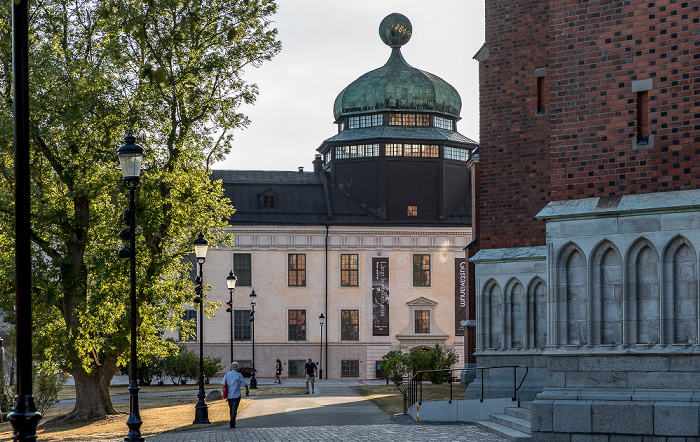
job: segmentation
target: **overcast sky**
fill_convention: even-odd
[[[458,131],[471,139],[478,140],[478,63],[472,58],[484,42],[484,0],[278,0],[278,13],[272,18],[283,46],[281,53],[258,68],[247,68],[244,78],[249,82],[258,84],[260,93],[254,105],[240,108],[252,121],[249,127],[235,132],[235,140],[232,151],[224,161],[214,165],[214,169],[265,170],[296,170],[300,165],[311,171],[314,154],[323,141],[337,133],[337,127],[333,123],[333,104],[336,97],[346,86],[365,73],[384,65],[392,50],[379,39],[378,28],[382,18],[393,12],[401,13],[411,21],[413,31],[411,39],[401,50],[409,65],[438,76],[456,88],[462,99],[461,118],[457,127]]]

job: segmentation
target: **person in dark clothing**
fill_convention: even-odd
[[[305,364],[306,378],[306,390],[307,390],[305,394],[309,394],[308,389],[310,382],[311,384],[311,394],[314,394],[314,389],[315,377],[317,373],[317,364],[313,363],[311,358],[308,358],[308,362]]]

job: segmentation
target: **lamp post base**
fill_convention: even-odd
[[[14,432],[13,436],[13,440],[26,441],[36,441],[36,430],[42,415],[36,412],[33,396],[29,395],[21,395],[16,397],[15,405],[12,412],[7,416],[10,421]]]
[[[255,372],[253,370],[250,381],[250,389],[257,389],[257,380],[255,376]]]
[[[129,385],[130,397],[130,409],[131,411],[126,423],[130,431],[124,439],[125,442],[141,442],[146,439],[141,435],[140,430],[142,423],[139,412],[138,399],[138,393],[140,389],[134,380]]]
[[[195,418],[193,424],[210,424],[211,422],[208,417],[208,405],[204,399],[205,398],[200,398],[196,406],[195,414]]]

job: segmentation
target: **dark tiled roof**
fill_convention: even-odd
[[[231,220],[231,224],[332,225],[406,225],[409,223],[388,223],[378,218],[353,201],[345,192],[328,182],[325,186],[323,174],[312,172],[257,171],[212,170],[211,180],[223,180],[224,196],[230,199],[236,211]],[[423,225],[471,225],[471,206],[469,195],[465,195],[446,220],[440,223],[426,223]],[[263,209],[260,199],[264,192],[272,192],[276,197],[276,207],[272,209]]]
[[[396,139],[436,141],[440,143],[449,142],[468,144],[476,146],[476,142],[461,134],[455,131],[431,127],[380,126],[367,128],[345,130],[330,138],[325,140],[323,144],[337,142],[360,141],[374,139]]]

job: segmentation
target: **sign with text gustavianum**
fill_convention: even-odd
[[[376,258],[372,257],[372,292],[373,314],[373,336],[389,336],[389,258]]]
[[[455,258],[455,336],[464,336],[464,327],[460,324],[467,319],[467,310],[466,306],[467,298],[467,262],[465,258]]]

